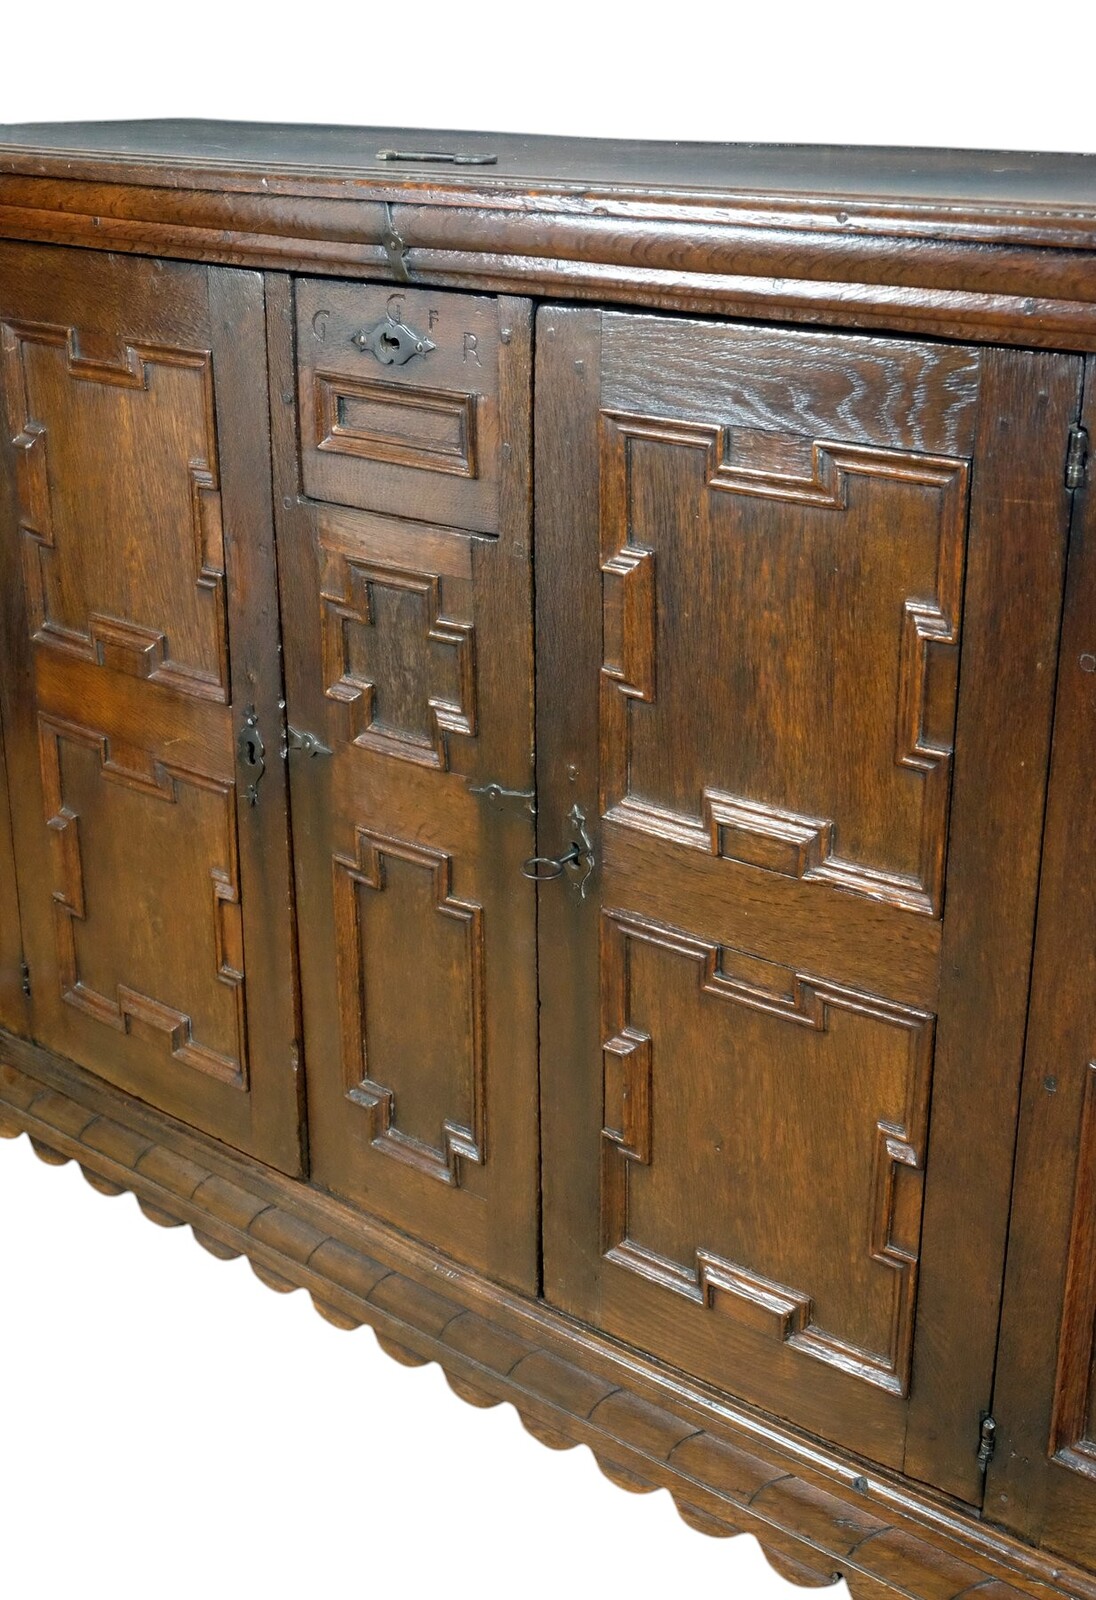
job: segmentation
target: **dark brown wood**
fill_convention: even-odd
[[[1096,299],[1087,254],[1096,244],[1095,158],[1011,153],[637,142],[437,133],[428,142],[498,156],[493,165],[464,167],[376,160],[380,148],[423,148],[415,130],[320,128],[162,121],[0,128],[0,235],[271,268],[429,282],[473,289],[627,301],[690,310],[989,338],[1024,345],[1090,349],[1096,345]],[[405,248],[397,271],[389,254],[390,224]]]
[[[294,1173],[301,1168],[284,776],[277,756],[282,739],[261,278],[250,274],[6,245],[0,265],[7,459],[16,497],[1,556],[8,595],[4,707],[24,941],[32,991],[31,1027],[35,1035],[161,1106]],[[255,707],[269,758],[255,807],[242,798],[235,735],[248,706]]]
[[[755,1530],[778,1573],[809,1587],[848,1577],[856,1600],[1096,1597],[1096,956],[1087,815],[1096,685],[1096,514],[1084,480],[1080,352],[1096,351],[1096,157],[643,143],[159,121],[0,130],[0,1135],[27,1131],[44,1161],[76,1160],[100,1193],[134,1192],[146,1215],[252,1267],[276,1291],[305,1287],[336,1326],[374,1325],[384,1349],[409,1366],[435,1359],[470,1404],[516,1403],[529,1430],[555,1449],[588,1442],[611,1481],[635,1493],[668,1486],[687,1523],[713,1535]],[[992,1408],[999,1442],[986,1487],[982,1421]],[[408,161],[427,145],[489,162]],[[1090,374],[1084,425],[1096,437],[1096,374]]]
[[[754,1532],[775,1568],[796,1583],[814,1585],[844,1577],[857,1600],[955,1600],[977,1589],[997,1600],[1096,1600],[1096,1579],[1076,1566],[1050,1558],[917,1487],[829,1450],[682,1377],[668,1389],[663,1368],[537,1303],[466,1272],[442,1254],[145,1109],[34,1046],[0,1036],[0,1137],[29,1133],[40,1156],[60,1164],[74,1158],[97,1188],[133,1191],[152,1220],[190,1225],[201,1244],[222,1259],[245,1255],[261,1281],[280,1292],[304,1288],[324,1318],[343,1328],[373,1326],[385,1351],[407,1365],[438,1361],[455,1392],[479,1405],[511,1401],[531,1434],[556,1450],[587,1443],[606,1475],[632,1489],[668,1488],[687,1524],[712,1536]]]
[[[28,1032],[26,1000],[22,968],[23,956],[18,899],[8,800],[8,787],[2,730],[0,726],[0,1025],[18,1033]]]
[[[291,758],[314,1180],[470,1263],[528,1290],[537,1288],[538,1194],[535,896],[519,867],[534,852],[530,504],[531,311],[527,302],[407,291],[394,306],[387,290],[301,283],[292,306],[287,279],[271,279],[271,374],[276,406],[299,370],[304,487],[370,510],[328,508],[296,492],[292,406],[282,403],[279,433],[279,510],[289,716],[295,726],[317,733],[334,756]],[[319,383],[372,388],[368,418],[340,440],[358,449],[324,455],[312,430]],[[433,393],[466,410],[466,473],[429,456],[439,437],[407,417],[407,397]],[[437,351],[392,368],[354,346],[351,334],[393,314],[433,340]],[[384,448],[397,445],[409,459],[383,459]]]
[[[982,1483],[970,1444],[989,1402],[1042,812],[1067,501],[1060,452],[1079,403],[1078,362],[546,308],[539,313],[538,482],[540,852],[556,853],[571,798],[600,821],[599,865],[584,900],[566,883],[541,889],[546,1295],[573,1314],[821,1434],[977,1504]],[[962,972],[963,957],[985,951],[986,970]],[[955,1146],[978,1128],[978,1158]],[[1017,700],[1025,704],[1024,730],[1010,736]],[[600,965],[600,1016],[588,971]],[[950,803],[957,708],[960,745]]]
[[[1035,964],[1008,1273],[994,1408],[1002,1436],[987,1486],[987,1515],[1024,1536],[1096,1567],[1096,844],[1092,824],[1092,757],[1096,742],[1096,493],[1091,482],[1077,494],[1070,546]],[[1085,426],[1096,432],[1096,372],[1089,362],[1085,387]]]

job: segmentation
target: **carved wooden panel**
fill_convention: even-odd
[[[532,579],[530,454],[531,308],[527,302],[381,285],[297,280],[272,330],[275,394],[296,391],[305,497],[298,493],[292,418],[284,404],[279,531],[287,697],[291,722],[316,732],[333,754],[322,762],[291,753],[301,970],[313,1182],[496,1278],[534,1290],[539,1270],[535,892],[521,876],[521,862],[534,853]],[[399,316],[432,346],[402,365],[384,364],[354,341],[358,332]]]
[[[459,1186],[464,1161],[480,1164],[485,1160],[484,962],[482,908],[452,895],[452,861],[446,854],[358,828],[354,855],[334,857],[340,1012],[347,1094],[370,1114],[373,1147],[445,1182]],[[400,1004],[398,995],[413,964],[422,1004],[414,1009]]]
[[[1079,395],[1073,361],[548,305],[539,310],[538,427],[538,809],[541,855],[558,853],[562,820],[576,803],[587,815],[597,863],[584,897],[550,885],[540,895],[545,1295],[552,1303],[685,1373],[974,1505],[983,1499],[976,1440],[991,1394],[1045,789],[1065,504],[1060,457]]]
[[[28,989],[27,1022],[37,1040],[136,1097],[286,1172],[301,1171],[300,1053],[294,957],[274,540],[263,278],[252,272],[0,242],[0,528],[0,624],[6,668],[0,679]],[[257,773],[243,764],[236,737],[250,707],[257,718],[267,757],[254,805],[242,798]]]
[[[305,492],[316,499],[491,534],[499,532],[502,482],[507,454],[519,447],[512,428],[503,427],[500,399],[504,357],[517,334],[520,321],[505,309],[517,302],[431,289],[300,279],[295,289],[301,465]],[[411,327],[422,348],[404,363],[384,362],[360,343],[360,335],[402,324]]]
[[[823,881],[909,909],[940,914],[954,722],[969,471],[965,460],[783,436],[753,437],[719,425],[603,412],[601,490],[604,658],[603,735],[610,757],[603,774],[603,809],[616,820],[764,870]]]
[[[445,769],[449,766],[448,741],[452,735],[474,736],[476,729],[474,630],[470,620],[448,614],[444,606],[456,590],[467,597],[471,585],[430,572],[367,559],[324,540],[326,563],[321,589],[325,691],[328,697],[346,708],[347,734],[356,744],[408,760]]]
[[[228,700],[224,549],[211,361],[207,352],[119,342],[110,359],[85,356],[74,327],[8,322],[2,331],[7,406],[17,429],[14,439],[28,622],[36,639],[77,656],[199,696]]]
[[[247,1085],[242,923],[233,784],[149,758],[147,751],[111,740],[92,728],[39,718],[46,819],[53,845],[53,892],[58,974],[63,1002],[104,1025],[168,1055],[176,1063],[245,1089]]]
[[[684,932],[613,912],[603,926],[605,1103],[602,1238],[607,1259],[702,1306],[900,1395],[908,1391],[933,1032],[931,1015],[786,969]],[[696,1069],[702,1055],[717,1063],[716,1073]]]

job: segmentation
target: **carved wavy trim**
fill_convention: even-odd
[[[721,1401],[718,1414],[676,1384],[672,1390],[640,1361],[543,1306],[509,1294],[327,1196],[277,1175],[159,1116],[28,1045],[0,1038],[0,1137],[29,1134],[37,1152],[50,1164],[77,1160],[89,1182],[103,1194],[134,1193],[145,1214],[162,1226],[190,1225],[199,1243],[223,1260],[244,1254],[263,1283],[282,1291],[305,1288],[323,1317],[343,1329],[371,1326],[386,1352],[409,1365],[438,1361],[454,1391],[472,1405],[514,1404],[530,1433],[557,1450],[587,1443],[611,1481],[638,1493],[666,1487],[689,1526],[715,1537],[754,1532],[775,1569],[795,1583],[816,1586],[847,1579],[855,1600],[953,1600],[990,1585],[996,1600],[1096,1600],[1096,1578],[936,1502],[866,1466],[825,1452],[776,1425]]]
[[[609,1260],[657,1285],[900,1396],[908,1393],[912,1360],[923,1176],[934,1038],[933,1015],[764,962],[765,971],[784,980],[779,990],[756,982],[758,963],[723,946],[631,914],[610,910],[603,917],[604,1105],[602,1184],[602,1249]],[[902,1123],[876,1123],[872,1175],[872,1208],[867,1230],[870,1258],[892,1272],[893,1292],[889,1345],[885,1351],[866,1350],[814,1325],[811,1294],[765,1277],[699,1246],[691,1263],[670,1260],[629,1237],[629,1163],[651,1164],[654,1148],[652,1117],[653,1041],[632,1024],[630,941],[647,943],[697,963],[700,991],[824,1033],[831,1010],[848,1010],[908,1032],[910,1054],[906,1102]],[[730,969],[736,959],[742,976]]]
[[[243,933],[234,784],[152,759],[146,752],[118,745],[105,735],[79,725],[39,715],[39,745],[47,827],[52,840],[55,860],[54,923],[60,989],[63,1000],[77,1011],[125,1035],[136,1021],[162,1034],[172,1057],[183,1065],[245,1091],[248,1086],[248,1052],[243,957]],[[168,804],[176,804],[180,784],[218,796],[223,802],[226,861],[210,868],[212,908],[218,980],[233,991],[237,1052],[231,1057],[197,1040],[189,1014],[119,981],[112,996],[88,986],[80,971],[76,924],[87,919],[79,816],[65,800],[60,750],[62,740],[97,752],[104,779]]]
[[[734,465],[732,430],[720,425],[603,411],[600,415],[603,609],[603,746],[606,751],[602,812],[628,826],[763,869],[819,881],[925,915],[941,915],[953,741],[927,729],[930,670],[934,654],[945,649],[953,660],[959,643],[970,466],[964,459],[821,440],[811,442],[811,470],[806,476]],[[632,443],[639,440],[704,451],[709,489],[840,511],[847,509],[849,477],[862,476],[928,487],[941,495],[936,594],[906,598],[900,618],[898,695],[895,716],[895,765],[920,773],[924,786],[917,876],[890,873],[841,857],[838,819],[805,816],[756,799],[705,788],[700,817],[689,817],[630,797],[632,702],[655,703],[657,682],[657,599],[655,551],[620,538],[630,527]]]
[[[370,1116],[372,1147],[450,1185],[460,1186],[463,1161],[479,1165],[486,1161],[486,1032],[483,921],[482,907],[452,895],[452,858],[443,852],[358,828],[354,857],[338,855],[333,858],[340,1021],[348,1096]],[[398,858],[426,871],[432,878],[436,912],[463,927],[471,1034],[466,1085],[472,1109],[468,1122],[449,1117],[443,1124],[441,1147],[434,1147],[398,1128],[395,1091],[372,1077],[367,1056],[366,1023],[370,1001],[363,980],[366,950],[357,897],[360,887],[382,893],[386,886],[385,861]]]

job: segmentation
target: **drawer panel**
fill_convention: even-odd
[[[498,401],[500,344],[510,336],[494,297],[323,280],[299,280],[296,289],[302,468],[305,493],[316,499],[488,533],[498,532],[500,431]],[[408,328],[424,348],[401,360],[409,345]]]

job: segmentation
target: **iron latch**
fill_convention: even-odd
[[[286,732],[285,751],[286,756],[291,751],[299,751],[311,757],[323,755],[330,756],[333,752],[313,733],[297,729],[287,724]]]

